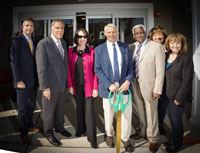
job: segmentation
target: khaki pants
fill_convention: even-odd
[[[126,107],[124,112],[122,113],[121,118],[121,139],[124,141],[128,141],[131,133],[131,129],[132,111],[132,101],[131,99],[131,103]],[[115,112],[114,113],[114,108],[109,104],[109,100],[105,98],[103,98],[103,107],[104,111],[105,127],[106,133],[108,136],[112,136],[114,135],[113,126],[113,120]],[[123,100],[124,100],[124,104],[128,102],[129,98],[129,96],[128,95],[124,95]],[[113,102],[114,96],[111,98],[111,102]]]

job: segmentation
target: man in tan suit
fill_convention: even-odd
[[[151,41],[146,39],[146,31],[144,26],[140,24],[133,27],[132,29],[133,35],[136,41],[135,43],[130,45],[131,50],[133,55],[133,60],[135,76],[133,82],[134,94],[134,98],[135,102],[138,112],[139,118],[141,125],[141,136],[145,137],[145,129],[146,133],[149,143],[150,142],[149,150],[152,152],[156,152],[158,148],[158,136],[159,132],[158,127],[158,117],[157,113],[158,99],[162,92],[163,83],[164,79],[165,63],[165,56],[162,45],[156,42]],[[132,139],[137,134],[132,134],[131,137]]]

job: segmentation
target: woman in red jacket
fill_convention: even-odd
[[[75,136],[77,137],[81,137],[83,135],[87,134],[88,141],[90,142],[93,148],[97,148],[96,127],[95,113],[94,104],[94,98],[98,96],[98,82],[97,77],[94,72],[94,50],[91,46],[87,46],[88,40],[88,33],[85,29],[81,28],[76,30],[74,40],[74,44],[75,42],[76,46],[69,49],[68,62],[68,67],[69,65],[68,72],[68,84],[69,92],[74,95],[76,102],[77,123],[77,127]],[[86,112],[86,118],[85,115],[85,110]],[[86,110],[85,108],[86,105]]]

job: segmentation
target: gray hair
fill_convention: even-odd
[[[146,29],[144,25],[142,24],[137,24],[139,25],[135,25],[132,29],[133,36],[134,34],[134,30],[137,28],[142,28],[146,34]]]
[[[54,19],[51,23],[51,29],[55,24],[57,22],[61,22],[65,27],[65,23],[60,19]]]
[[[111,28],[115,28],[116,32],[117,30],[117,28],[115,24],[111,23],[107,24],[104,28],[104,32],[105,31],[110,27]]]

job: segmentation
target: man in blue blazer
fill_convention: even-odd
[[[23,142],[26,144],[30,144],[30,139],[28,136],[28,131],[36,132],[40,132],[40,130],[36,128],[35,129],[35,125],[33,121],[33,112],[35,108],[36,101],[37,87],[37,76],[35,58],[35,49],[36,45],[34,40],[32,39],[31,35],[34,29],[34,23],[33,19],[29,18],[28,18],[23,21],[22,28],[23,34],[13,38],[12,41],[10,49],[10,58],[14,81],[14,88],[15,86],[17,92],[17,96],[19,123],[19,128]]]
[[[133,77],[133,70],[132,59],[130,53],[129,47],[127,44],[117,41],[117,27],[113,24],[107,24],[104,28],[104,34],[108,40],[106,42],[100,45],[95,48],[95,72],[98,78],[99,84],[99,94],[103,99],[103,104],[105,123],[105,128],[107,137],[106,138],[106,144],[110,147],[114,147],[113,137],[114,133],[113,130],[113,126],[114,108],[109,105],[108,96],[110,91],[113,92],[119,91],[124,93],[124,103],[128,102],[128,98],[127,91],[131,86],[130,85],[132,81]],[[124,145],[126,151],[130,152],[132,151],[132,147],[129,141],[129,137],[131,133],[131,126],[132,106],[128,105],[125,110],[122,114],[122,122],[121,124],[123,127],[121,131],[121,139]],[[115,94],[111,99],[114,104],[115,98]]]

